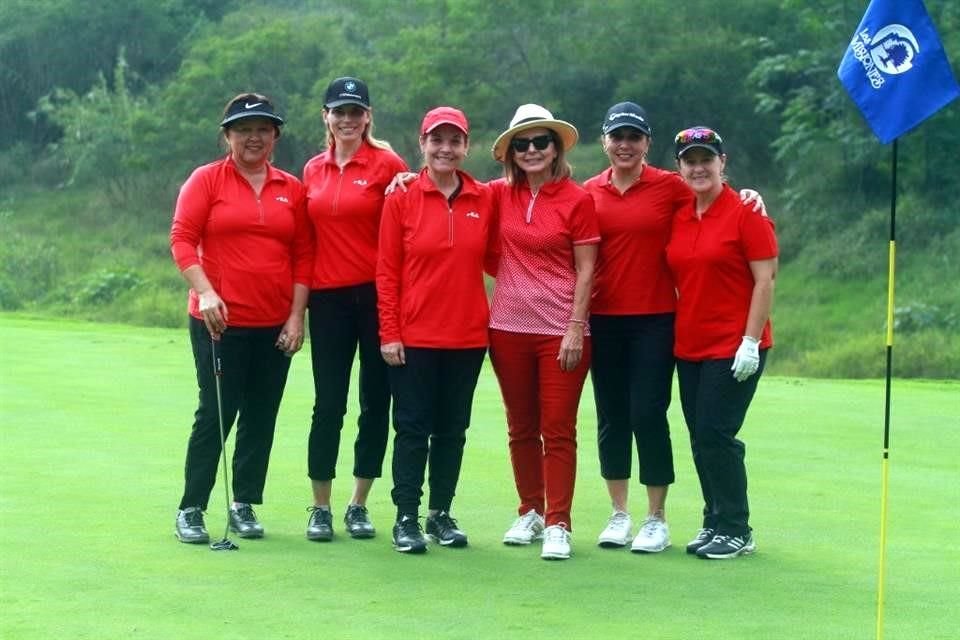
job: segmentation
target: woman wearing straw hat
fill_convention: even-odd
[[[579,135],[573,124],[557,119],[541,105],[520,105],[506,130],[495,140],[493,157],[504,164],[504,178],[492,183],[500,219],[501,256],[491,309],[490,328],[491,359],[506,407],[511,458],[519,500],[518,517],[502,539],[506,545],[525,545],[542,536],[541,558],[562,559],[570,557],[571,508],[576,468],[576,414],[590,358],[589,329],[587,323],[597,245],[600,240],[592,197],[572,180],[566,154],[576,143]]]
[[[430,110],[422,120],[419,142],[425,166],[404,192],[396,191],[386,199],[380,230],[380,247],[377,265],[377,286],[382,356],[389,366],[394,403],[393,499],[398,511],[393,533],[394,548],[399,552],[423,553],[427,546],[418,522],[426,467],[429,462],[429,507],[425,533],[442,547],[466,547],[467,537],[450,513],[459,477],[474,393],[488,343],[488,306],[483,273],[498,231],[490,189],[460,169],[469,147],[469,122],[461,110],[444,106]]]
[[[307,162],[302,175],[307,191],[307,209],[317,245],[309,303],[309,324],[315,395],[308,448],[308,472],[314,497],[305,537],[314,541],[333,540],[331,497],[353,363],[359,349],[359,414],[353,465],[354,486],[344,517],[347,533],[354,538],[370,538],[376,534],[365,504],[375,478],[380,477],[387,444],[390,393],[387,369],[379,353],[375,280],[378,232],[386,185],[397,172],[406,171],[406,164],[386,143],[373,137],[373,114],[367,85],[356,77],[343,77],[333,80],[326,89],[323,112],[327,149]]]
[[[225,158],[197,168],[180,188],[170,234],[172,255],[189,286],[189,328],[199,388],[199,401],[187,449],[184,488],[174,530],[181,542],[204,543],[209,539],[203,520],[221,454],[221,437],[212,340],[218,341],[216,351],[222,363],[222,420],[227,433],[238,417],[229,526],[243,538],[259,538],[265,534],[250,505],[261,504],[277,415],[292,355],[302,347],[304,311],[307,299],[313,250],[306,213],[304,188],[297,178],[269,164],[283,121],[266,95],[244,92],[227,103],[220,125],[229,152]]]

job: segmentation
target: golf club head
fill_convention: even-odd
[[[221,551],[228,550],[226,551],[238,550],[239,548],[237,545],[227,538],[224,538],[219,541],[210,544],[211,550],[216,551]]]

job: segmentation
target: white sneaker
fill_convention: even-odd
[[[543,532],[543,541],[541,554],[541,558],[546,559],[568,559],[571,554],[571,535],[564,524],[559,524],[546,527]]]
[[[601,547],[610,548],[620,548],[626,546],[630,538],[630,534],[632,525],[632,521],[629,514],[621,511],[614,511],[610,517],[606,526],[599,536],[597,544]]]
[[[517,518],[504,536],[503,543],[509,545],[529,545],[533,540],[541,538],[544,529],[544,522],[543,517],[532,509],[525,514]]]
[[[671,546],[668,527],[665,521],[655,516],[649,516],[643,523],[633,541],[631,548],[631,552],[644,553],[655,553],[660,552]]]

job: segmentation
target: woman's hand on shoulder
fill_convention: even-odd
[[[411,182],[417,177],[417,173],[409,172],[398,172],[393,178],[386,188],[384,193],[388,195],[394,192],[393,191],[398,189],[403,192],[407,191],[406,185]]]

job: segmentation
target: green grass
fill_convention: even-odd
[[[704,562],[684,555],[682,545],[698,526],[698,492],[676,400],[671,410],[678,480],[671,492],[668,511],[676,547],[654,557],[599,549],[593,543],[610,510],[597,469],[590,387],[581,408],[578,488],[574,505],[574,558],[561,564],[540,561],[537,548],[504,548],[499,538],[514,516],[515,497],[507,454],[503,413],[491,371],[482,372],[455,513],[471,536],[467,550],[432,549],[423,557],[407,557],[391,550],[388,531],[392,515],[388,478],[376,484],[370,507],[380,533],[371,541],[352,541],[340,532],[332,544],[310,543],[303,538],[309,494],[304,455],[312,393],[308,357],[297,355],[281,412],[264,505],[257,510],[268,532],[264,541],[240,541],[241,551],[228,553],[177,543],[171,531],[181,487],[183,455],[196,393],[186,331],[30,320],[0,315],[0,339],[5,346],[0,377],[0,637],[6,639],[69,638],[415,638],[644,637],[669,638],[873,638],[876,611],[883,386],[879,381],[826,381],[769,377],[762,382],[745,427],[758,554],[733,562]],[[960,585],[956,522],[960,521],[960,480],[955,456],[960,448],[960,384],[895,381],[890,475],[886,618],[887,638],[955,638]],[[334,498],[338,514],[347,498],[355,408],[350,405]],[[213,536],[223,531],[222,486],[215,487],[207,520]],[[634,488],[634,510],[640,511],[640,492]]]

